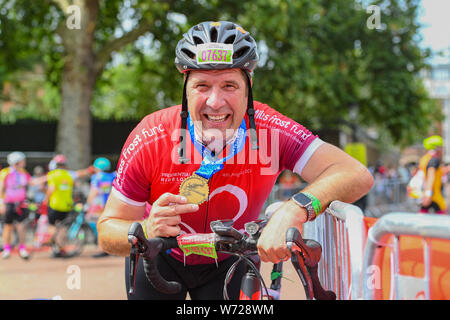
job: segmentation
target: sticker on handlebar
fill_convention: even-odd
[[[212,258],[217,259],[217,253],[215,247],[215,234],[210,233],[208,234],[187,234],[181,235],[177,237],[178,246],[184,253],[187,257],[191,254],[195,254],[205,256]]]

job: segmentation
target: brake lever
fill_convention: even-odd
[[[130,295],[134,295],[135,291],[135,285],[136,273],[139,257],[137,246],[133,245],[130,252],[129,265],[129,271],[130,269],[129,278],[129,293]]]
[[[134,222],[130,227],[128,233],[128,241],[132,246],[130,251],[129,266],[130,271],[129,278],[129,294],[132,295],[135,293],[135,286],[136,272],[140,254],[144,253],[148,248],[144,232],[140,223]]]
[[[296,251],[291,251],[292,256],[291,257],[291,261],[294,267],[302,282],[304,289],[305,287],[305,292],[307,300],[312,300],[314,296],[313,287],[310,274],[309,274],[308,270],[305,265],[304,260],[303,258],[299,258],[300,252]]]

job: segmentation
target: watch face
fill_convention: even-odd
[[[305,207],[312,204],[312,200],[308,197],[302,193],[298,193],[293,196],[294,200],[300,204]]]

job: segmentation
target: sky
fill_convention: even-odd
[[[431,61],[434,63],[450,63],[450,0],[422,0],[422,6],[417,20],[422,24],[421,33],[423,37],[421,44],[424,47],[429,47],[435,52],[441,50],[447,50],[446,57],[444,58],[434,57]]]

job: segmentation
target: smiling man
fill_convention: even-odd
[[[229,140],[233,138],[245,115],[247,102],[247,86],[245,75],[242,70],[235,68],[233,69],[202,71],[195,71],[190,73],[190,78],[186,88],[188,103],[190,109],[191,117],[195,125],[195,132],[203,144],[207,145],[209,149],[218,152],[226,145]]]
[[[258,242],[258,252],[262,261],[275,263],[290,258],[290,253],[285,243],[286,231],[291,227],[302,229],[303,223],[315,219],[331,201],[336,200],[352,203],[368,192],[373,182],[370,172],[360,163],[341,150],[323,141],[300,124],[286,117],[267,105],[253,100],[251,76],[258,62],[257,43],[243,27],[231,22],[202,22],[189,30],[177,44],[175,65],[184,76],[183,103],[147,115],[131,133],[123,148],[111,194],[98,224],[100,246],[108,253],[126,256],[131,253],[126,234],[132,222],[141,221],[147,237],[174,237],[184,233],[210,233],[210,221],[222,219],[233,219],[235,229],[243,229],[245,222],[256,220],[280,173],[286,169],[296,172],[310,184],[303,191],[287,201],[272,215]],[[138,265],[133,299],[185,299],[188,292],[192,299],[221,299],[224,280],[227,272],[237,258],[218,253],[217,259],[205,256],[193,255],[185,256],[180,249],[173,249],[156,257],[159,270],[165,279],[182,283],[181,293],[169,295],[156,291],[146,279],[142,264]],[[241,279],[246,269],[242,264],[236,269],[228,288],[229,297],[238,299]],[[145,211],[151,204],[151,211]]]

